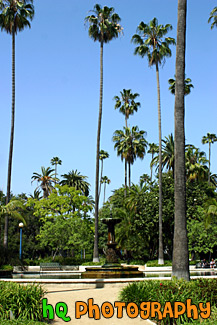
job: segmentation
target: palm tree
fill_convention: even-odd
[[[106,184],[110,184],[111,180],[106,176],[104,176],[102,177],[100,182],[102,183],[100,184],[104,184],[104,196],[103,205],[105,203],[105,199],[106,189]]]
[[[22,199],[11,199],[11,200],[8,204],[4,205],[0,205],[0,216],[3,215],[7,215],[13,218],[17,219],[22,222],[26,225],[26,221],[21,212],[22,211],[26,208],[25,207]]]
[[[27,0],[0,0],[0,28],[8,33],[12,35],[12,107],[11,124],[10,145],[9,149],[8,172],[7,185],[6,204],[8,204],[10,200],[11,183],[12,163],[13,151],[14,131],[15,109],[15,36],[18,31],[22,31],[26,27],[31,27],[29,20],[32,20],[34,15],[34,6]],[[6,214],[5,218],[4,241],[4,246],[7,250],[8,244],[8,217]]]
[[[132,129],[124,127],[124,131],[120,130],[116,130],[113,137],[113,141],[115,142],[114,148],[117,149],[117,156],[121,156],[121,160],[125,159],[128,164],[128,179],[129,189],[131,185],[131,165],[132,165],[138,156],[141,159],[143,159],[145,154],[147,145],[147,141],[145,139],[143,135],[147,133],[143,130],[139,131],[138,126],[133,126]]]
[[[154,158],[154,156],[157,152],[158,154],[159,149],[157,145],[158,144],[153,143],[149,143],[149,150],[146,152],[149,153],[152,155],[152,162]],[[152,180],[152,174],[153,166],[154,165],[150,164],[151,172],[151,182]]]
[[[140,95],[137,93],[133,94],[131,91],[131,89],[125,90],[127,89],[122,89],[124,90],[120,92],[122,97],[116,96],[114,98],[116,102],[115,107],[115,109],[119,109],[120,112],[125,115],[125,124],[126,128],[128,127],[127,122],[129,115],[133,115],[135,110],[137,113],[138,108],[142,105],[138,102],[135,102],[135,99]],[[125,194],[126,196],[127,178],[127,162],[125,158]]]
[[[175,181],[174,185],[175,189],[175,206],[174,229],[173,252],[172,275],[179,279],[182,278],[189,280],[190,279],[189,272],[189,260],[187,236],[186,217],[186,189],[185,166],[185,135],[184,118],[185,108],[184,104],[185,90],[185,55],[186,33],[186,14],[187,0],[178,0],[178,12],[177,35],[176,58],[176,70],[175,75],[176,75],[175,98],[175,111],[174,115],[175,119],[175,137],[174,141],[175,145]]]
[[[88,196],[89,194],[89,190],[90,184],[86,181],[87,177],[80,174],[81,173],[76,170],[74,171],[73,169],[72,171],[62,175],[63,179],[60,183],[60,185],[67,185],[71,187],[73,187],[77,190],[79,190],[84,194],[82,195]]]
[[[109,158],[109,156],[108,152],[104,151],[105,150],[100,150],[99,154],[99,158],[101,161],[101,173],[100,182],[99,195],[100,198],[101,187],[101,183],[102,185],[101,181],[103,176],[103,160]]]
[[[208,20],[208,23],[210,23],[213,18],[213,21],[211,25],[211,28],[212,30],[215,25],[217,28],[217,7],[216,7],[211,11],[210,16]]]
[[[155,65],[156,69],[157,86],[158,100],[158,117],[159,139],[159,198],[159,253],[158,264],[164,264],[163,245],[162,218],[162,159],[161,136],[161,114],[160,93],[159,70],[159,66],[164,62],[166,57],[170,57],[171,55],[170,45],[175,43],[174,38],[168,37],[164,38],[164,37],[172,27],[170,24],[164,25],[158,25],[158,21],[155,17],[148,25],[143,22],[141,22],[137,29],[139,34],[133,35],[132,40],[134,43],[138,45],[135,49],[134,54],[139,54],[142,58],[147,55],[149,66]]]
[[[169,136],[162,140],[162,170],[165,166],[168,171],[172,170],[174,177],[174,142],[173,135],[172,132]],[[152,159],[151,164],[152,168],[155,164],[159,170],[159,154]],[[158,150],[157,151],[158,153]]]
[[[62,160],[59,159],[59,157],[53,157],[51,160],[51,165],[54,166],[55,166],[55,179],[57,178],[57,165],[62,165]],[[55,182],[56,183],[57,180],[55,180]]]
[[[186,145],[185,156],[185,161],[186,175],[186,179],[190,181],[199,180],[197,181],[203,180],[201,181],[207,180],[208,170],[207,163],[209,162],[207,161],[205,152],[201,151],[197,148],[192,145],[188,145],[187,147]]]
[[[140,95],[137,93],[132,94],[131,89],[125,90],[127,89],[123,89],[123,91],[120,91],[122,97],[116,96],[114,98],[116,102],[115,107],[115,109],[119,109],[119,111],[125,115],[125,119],[126,127],[128,127],[127,122],[129,115],[133,115],[135,110],[136,113],[138,109],[141,105],[140,102],[135,102],[135,99]]]
[[[193,84],[191,82],[193,81],[189,78],[186,78],[185,81],[185,96],[189,94],[190,94],[191,90],[191,88],[194,88]],[[176,83],[175,79],[172,79],[172,78],[168,80],[168,82],[170,85],[169,89],[174,96],[175,94],[175,83]]]
[[[209,145],[209,168],[208,181],[210,184],[210,174],[211,158],[211,144],[212,144],[217,141],[217,139],[216,134],[207,133],[207,135],[205,136],[203,136],[202,140],[202,144],[204,144],[208,143]]]
[[[107,43],[113,39],[118,37],[121,32],[122,32],[122,28],[119,23],[120,19],[119,15],[115,13],[113,7],[110,8],[106,6],[102,8],[98,3],[94,7],[93,14],[86,17],[85,20],[89,25],[89,35],[94,41],[98,41],[100,44],[100,86],[99,109],[97,137],[96,162],[96,169],[95,192],[95,229],[93,261],[95,262],[99,262],[98,241],[98,221],[99,199],[99,162],[100,140],[101,129],[102,111],[103,89],[103,49],[104,43]]]
[[[53,188],[53,183],[55,183],[55,180],[53,172],[54,172],[54,169],[49,168],[51,167],[46,168],[42,166],[41,169],[41,174],[34,172],[32,178],[32,182],[36,180],[39,184],[40,183],[38,187],[42,187],[41,188],[43,192],[43,198],[47,198],[51,192]]]

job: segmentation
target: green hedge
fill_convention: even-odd
[[[212,307],[216,306],[217,302],[217,279],[208,279],[202,278],[200,279],[192,280],[188,282],[183,280],[167,280],[163,281],[155,280],[149,280],[137,283],[136,282],[128,285],[127,287],[123,288],[120,294],[120,300],[127,304],[131,302],[135,302],[140,309],[141,302],[157,302],[161,304],[161,311],[163,314],[164,307],[166,302],[170,302],[173,311],[174,309],[174,302],[180,302],[186,304],[187,299],[191,299],[191,305],[196,305],[198,309],[198,314],[200,319],[200,308],[199,303],[208,303],[209,301]],[[155,317],[151,317],[158,322],[156,324],[187,324],[193,322],[193,318],[190,317],[188,318],[186,313],[180,315],[177,319],[169,317],[169,314],[166,314],[166,317],[159,321],[159,314],[155,312]],[[213,316],[211,312],[211,317],[216,316],[216,310]]]
[[[45,290],[39,285],[32,284],[26,285],[22,285],[17,283],[9,282],[0,282],[0,319],[10,319],[10,311],[12,311],[14,318],[17,319],[42,320],[42,308],[41,301],[45,294]]]
[[[47,323],[38,321],[27,320],[0,320],[0,325],[44,325]]]

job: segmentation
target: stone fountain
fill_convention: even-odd
[[[137,266],[121,266],[118,261],[115,238],[115,225],[121,222],[121,219],[113,218],[108,218],[106,219],[102,219],[102,222],[106,224],[108,228],[108,238],[106,254],[106,262],[103,266],[99,267],[94,266],[92,267],[87,267],[85,272],[82,274],[82,278],[126,278],[143,277],[143,272],[139,271]]]

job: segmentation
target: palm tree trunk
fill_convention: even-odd
[[[175,175],[175,208],[174,229],[173,252],[172,275],[179,279],[183,277],[186,281],[190,279],[189,272],[189,260],[186,221],[186,191],[185,168],[185,136],[184,115],[185,111],[184,107],[185,83],[184,85],[185,73],[185,54],[186,32],[186,22],[187,0],[178,0],[178,15],[177,34],[176,57],[176,74],[175,97]]]
[[[159,249],[158,264],[164,264],[163,241],[163,237],[162,218],[162,140],[161,121],[161,112],[160,95],[160,91],[159,72],[158,65],[156,62],[156,72],[157,84],[158,104],[158,119],[159,139]]]
[[[106,189],[106,181],[104,184],[104,196],[103,205],[105,203],[105,199]]]
[[[127,162],[125,158],[125,190],[124,194],[125,192],[125,198],[126,196],[127,182]]]
[[[211,158],[211,144],[209,141],[209,168],[208,181],[210,184],[210,172]]]
[[[13,29],[12,34],[12,106],[11,125],[11,129],[10,142],[9,153],[8,170],[7,189],[6,202],[6,206],[10,201],[11,183],[12,164],[13,150],[14,133],[15,115],[15,33]],[[8,215],[6,215],[5,218],[4,239],[4,246],[7,251],[8,247]]]
[[[128,176],[129,186],[129,190],[131,186],[131,165],[129,161],[128,163]]]
[[[102,109],[103,89],[103,42],[101,42],[100,51],[100,89],[99,110],[98,124],[97,139],[96,160],[96,169],[95,190],[95,230],[94,245],[93,258],[93,262],[99,262],[98,238],[98,220],[99,200],[99,161],[100,141],[101,126],[102,114]]]
[[[150,167],[151,171],[151,183],[152,181],[152,174],[153,166]],[[152,153],[152,160],[153,162],[154,154],[154,153]]]
[[[101,161],[101,174],[100,178],[99,191],[99,197],[100,199],[101,188],[101,184],[102,186],[101,182],[103,174],[103,158]]]

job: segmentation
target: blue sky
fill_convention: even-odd
[[[36,184],[31,184],[32,172],[40,172],[42,166],[48,167],[52,157],[57,156],[63,161],[57,170],[60,175],[76,169],[82,174],[87,176],[91,186],[91,193],[94,197],[96,142],[99,98],[99,44],[88,37],[88,29],[84,24],[84,19],[97,2],[82,0],[65,1],[63,6],[56,0],[36,0],[35,5],[35,15],[31,29],[26,29],[16,36],[16,105],[15,132],[11,191],[15,194],[24,192],[28,194],[34,191]],[[177,12],[177,0],[153,0],[121,1],[97,1],[102,5],[112,6],[121,18],[121,23],[124,29],[124,35],[104,46],[104,87],[101,149],[108,151],[111,157],[104,162],[104,174],[111,178],[111,183],[107,188],[107,197],[115,189],[120,187],[124,182],[124,165],[114,150],[112,136],[115,130],[123,128],[124,116],[114,109],[114,97],[124,88],[140,94],[141,109],[128,119],[130,126],[138,125],[139,129],[147,131],[147,142],[158,142],[157,95],[155,67],[149,69],[147,60],[133,55],[134,47],[130,40],[141,20],[147,23],[156,16],[160,24],[172,24],[173,30],[167,35],[176,38]],[[216,1],[188,1],[187,31],[186,76],[191,78],[194,88],[190,95],[186,97],[186,142],[191,143],[208,153],[208,145],[201,145],[201,138],[208,132],[217,134],[216,123],[216,84],[217,67],[216,63],[217,41],[217,28],[211,30],[207,20],[212,9],[216,6]],[[0,36],[0,60],[1,64],[0,83],[1,108],[0,147],[0,189],[6,192],[7,173],[11,112],[11,36],[1,31]],[[172,46],[172,57],[167,59],[160,72],[162,118],[162,136],[168,136],[174,129],[174,97],[168,90],[168,79],[173,78],[175,71],[175,46]],[[150,173],[150,155],[147,153],[143,161],[137,160],[132,168],[132,181],[136,184],[143,173]],[[217,174],[217,143],[212,148],[212,172]]]

